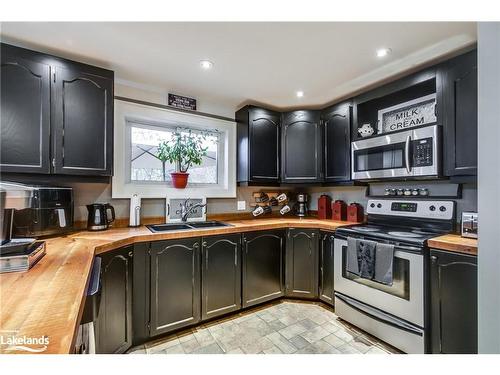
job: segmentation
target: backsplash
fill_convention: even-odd
[[[117,218],[128,218],[130,199],[111,199],[111,184],[103,183],[67,183],[64,185],[73,187],[74,193],[74,213],[75,221],[82,221],[87,220],[87,210],[86,205],[92,203],[109,203],[114,206]],[[207,199],[207,214],[213,214],[224,213],[247,212],[250,219],[251,217],[251,208],[248,203],[255,201],[251,193],[257,191],[276,190],[276,188],[242,187],[237,187],[237,198],[211,198]],[[165,199],[144,199],[141,201],[142,209],[142,217],[159,217],[165,215]],[[237,200],[246,201],[246,211],[237,211]],[[294,188],[280,188],[279,191],[292,190]]]
[[[363,205],[365,209],[369,198],[365,196],[367,187],[361,186],[339,186],[337,187],[311,187],[306,190],[310,197],[310,210],[317,210],[317,199],[323,194],[327,194],[334,200],[340,199],[348,203],[355,202]],[[462,199],[451,199],[457,202],[457,222],[461,221],[461,213],[464,211],[470,211],[477,212],[477,184],[474,184],[464,184],[462,187]],[[432,192],[432,186],[437,190],[442,190],[452,184],[441,181],[426,181],[425,183],[426,187],[429,187],[429,191]],[[386,183],[387,187],[403,184],[401,183]],[[407,183],[411,185],[419,185],[416,183]],[[441,199],[436,197],[435,199]]]

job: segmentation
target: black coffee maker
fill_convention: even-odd
[[[304,217],[308,215],[308,204],[307,206],[308,200],[308,195],[304,193],[300,193],[296,195],[296,202],[294,208],[294,214],[299,217]]]
[[[100,203],[94,203],[86,206],[88,210],[88,216],[87,229],[90,231],[98,231],[105,230],[109,228],[111,223],[115,220],[115,212],[114,207],[107,203],[102,204]],[[111,218],[108,218],[108,211],[112,212],[111,213]]]

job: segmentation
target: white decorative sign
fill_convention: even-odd
[[[436,94],[432,94],[422,97],[406,102],[378,111],[378,132],[379,134],[392,132],[423,125],[428,125],[436,122],[437,120],[435,112],[436,98]]]

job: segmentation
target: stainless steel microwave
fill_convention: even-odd
[[[441,152],[441,129],[439,125],[434,125],[398,132],[385,134],[352,142],[351,146],[352,176],[353,180],[362,180],[392,178],[433,177],[439,177],[441,162],[440,158]]]

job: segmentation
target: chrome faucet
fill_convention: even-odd
[[[192,199],[188,198],[184,201],[185,202],[180,203],[180,210],[181,218],[182,222],[186,222],[189,215],[197,208],[202,208],[206,206],[206,202],[205,204],[201,204],[199,203],[188,207],[188,202]]]

